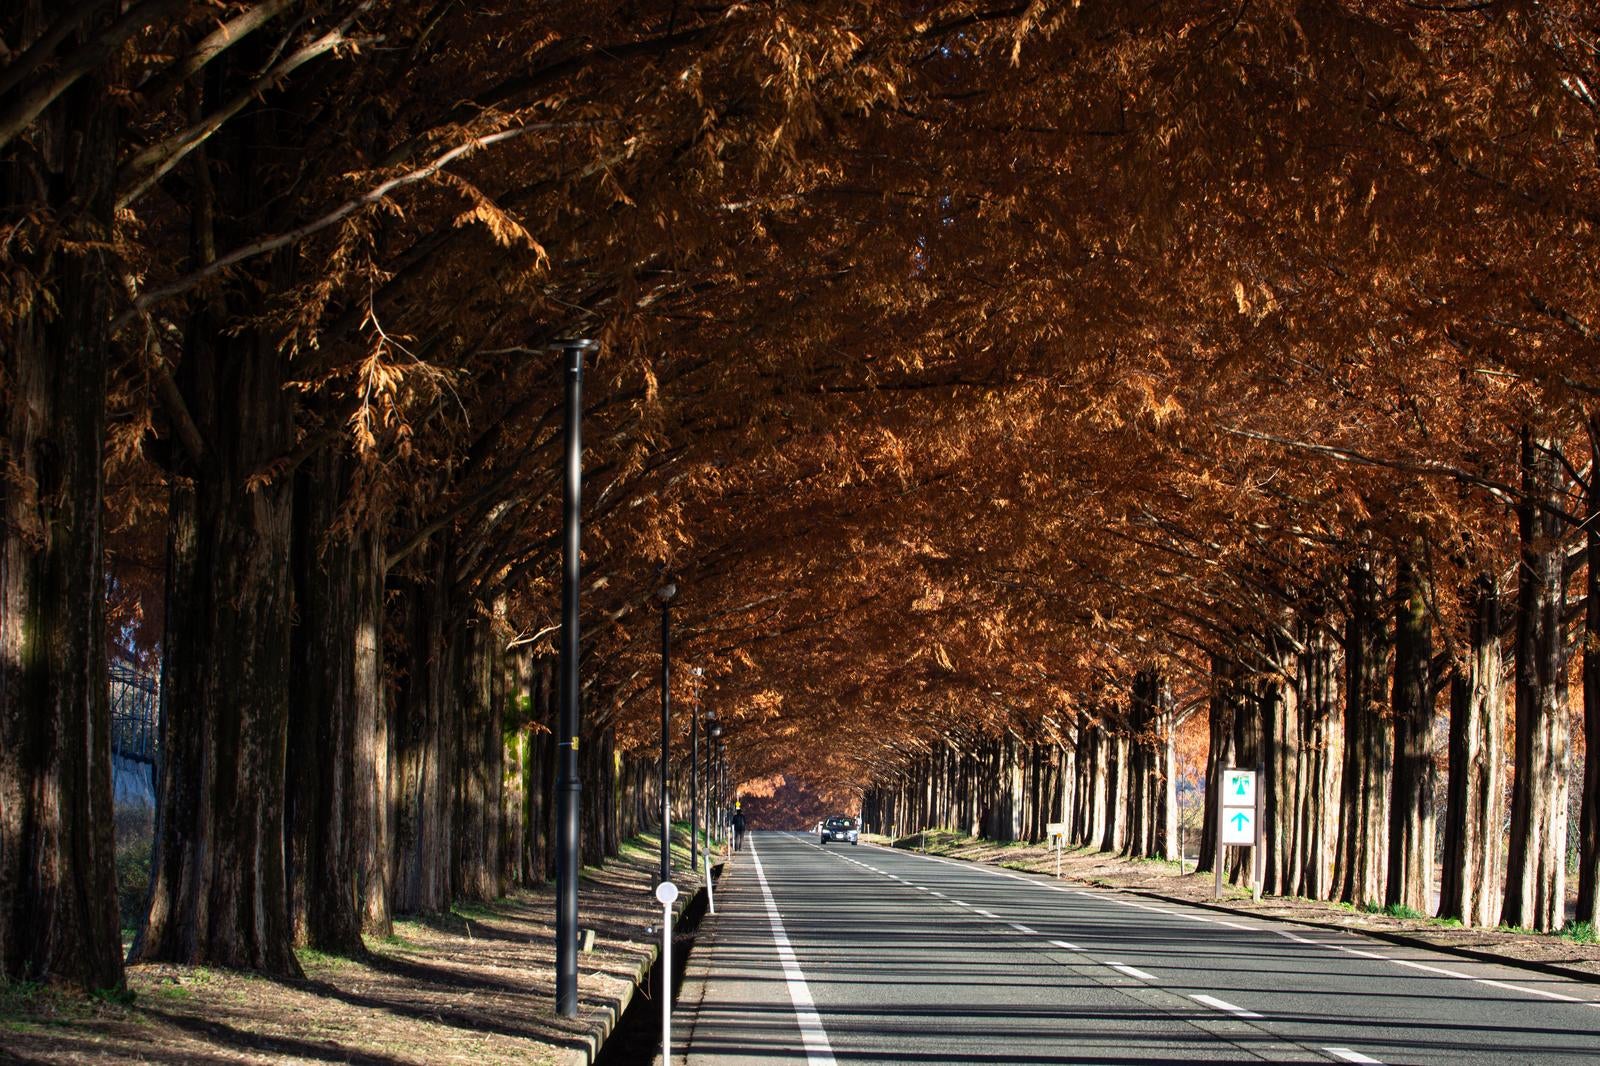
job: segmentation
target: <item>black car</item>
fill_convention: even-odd
[[[853,819],[846,816],[831,816],[821,823],[819,831],[819,842],[824,845],[832,841],[848,842],[853,845],[858,844],[859,833]]]

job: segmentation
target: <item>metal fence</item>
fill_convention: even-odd
[[[158,755],[159,733],[158,719],[159,685],[156,677],[125,662],[113,662],[109,669],[109,690],[112,721],[112,749],[115,754],[129,759],[154,763]]]

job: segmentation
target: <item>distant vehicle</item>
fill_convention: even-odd
[[[821,823],[818,830],[820,844],[825,845],[831,841],[847,842],[853,845],[858,844],[859,832],[852,818],[845,816],[831,816]]]

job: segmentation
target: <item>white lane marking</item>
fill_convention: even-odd
[[[1381,1061],[1364,1055],[1347,1048],[1333,1047],[1321,1049],[1326,1053],[1348,1062],[1362,1064],[1375,1064],[1382,1066]]]
[[[999,916],[987,910],[979,908],[974,908],[975,913],[994,920],[999,920]]]
[[[1025,935],[1036,936],[1038,932],[1027,925],[1019,923],[1009,922],[1010,927]]]
[[[1241,1018],[1254,1019],[1261,1019],[1261,1015],[1244,1009],[1211,996],[1199,994],[1192,994],[1191,998],[1205,1005],[1234,1015]]]
[[[1153,982],[1157,980],[1155,976],[1137,968],[1120,963],[1107,961],[1105,964],[1129,976],[1139,979]]]
[[[956,905],[968,908],[970,909],[972,905],[963,901],[957,900],[952,900]]]
[[[1600,1006],[1600,1003],[1546,990],[1478,977],[1463,972],[1404,959],[1400,959],[1344,945],[1335,944],[1299,936],[1290,932],[1277,930],[1278,935],[1297,942],[1325,949],[1392,964],[1487,986],[1560,1001]]]
[[[1269,932],[1305,944],[1379,961],[1429,970],[1447,976],[1505,990],[1561,1001],[1578,1003],[1600,1009],[1600,1001],[1583,999],[1545,990],[1430,967],[1355,948],[1304,938],[1287,931],[1264,926],[1253,926],[1185,912],[1167,910],[1157,912],[1181,919],[1250,932]],[[1011,873],[987,869],[980,865],[915,854],[914,857],[949,865],[961,869],[1019,881],[1043,889],[1149,910],[1156,908],[1123,900],[1112,894],[1090,892],[1043,882]]]
[[[1071,943],[1060,940],[1051,940],[1050,943],[1054,946],[1070,951],[1082,951],[1079,947]]]
[[[749,849],[767,911],[778,955],[784,971],[788,989],[810,1066],[833,1066],[836,1061],[805,978],[784,928],[755,846],[755,839],[752,835]]]

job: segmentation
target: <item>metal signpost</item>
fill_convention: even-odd
[[[1061,879],[1062,850],[1067,832],[1067,823],[1047,823],[1047,834],[1056,851],[1056,879]]]
[[[1251,875],[1253,898],[1260,899],[1260,813],[1256,771],[1231,768],[1223,771],[1218,808],[1219,845],[1215,861],[1215,881],[1214,898],[1221,899],[1225,848],[1229,846],[1250,848],[1251,852]]]

